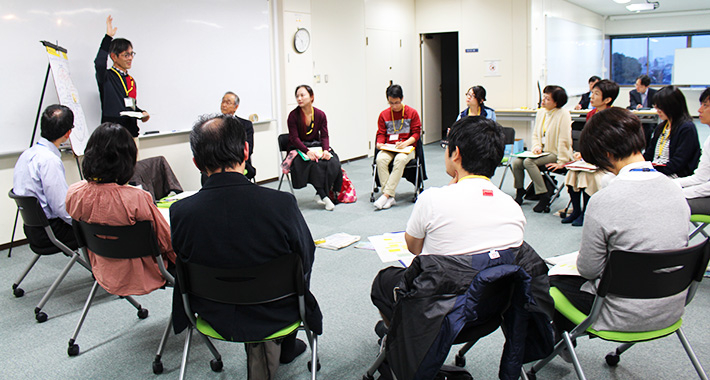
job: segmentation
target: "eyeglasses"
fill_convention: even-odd
[[[473,97],[474,95],[472,94],[474,93],[469,92],[465,93],[465,96],[468,97]]]
[[[448,140],[441,140],[440,143],[440,145],[442,149],[446,149],[447,148],[449,144]]]
[[[127,59],[128,58],[134,57],[137,53],[134,51],[129,53],[125,52],[120,54],[120,57]]]

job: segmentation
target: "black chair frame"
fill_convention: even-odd
[[[19,286],[41,256],[62,252],[66,256],[70,258],[69,262],[65,266],[44,295],[34,310],[36,320],[41,323],[47,321],[48,315],[42,309],[58,287],[74,264],[77,261],[88,270],[90,271],[90,265],[81,257],[77,251],[73,250],[57,239],[41,206],[36,197],[16,195],[12,188],[7,195],[17,203],[18,211],[22,216],[24,225],[28,227],[39,227],[43,228],[49,239],[55,247],[35,251],[31,243],[30,246],[35,254],[30,263],[15,281],[12,286],[13,293],[15,297],[22,297],[25,291]]]
[[[289,152],[288,147],[289,149],[289,134],[285,133],[278,136],[278,142],[279,150],[282,162],[287,156]],[[290,177],[290,173],[284,173],[279,165],[279,172],[281,173],[279,181],[278,190],[280,190],[284,177],[287,180],[291,193],[294,194],[294,190],[292,184],[291,178]]]
[[[317,336],[310,329],[306,321],[305,301],[306,285],[300,257],[295,254],[281,256],[261,265],[248,268],[217,268],[191,263],[186,263],[178,259],[176,263],[177,277],[185,311],[190,323],[186,337],[180,372],[180,379],[184,379],[191,341],[192,331],[196,330],[197,320],[188,300],[192,296],[232,305],[248,305],[265,304],[291,297],[297,297],[301,325],[299,329],[305,331],[311,350],[311,360],[307,363],[312,379],[315,380],[317,371],[320,367],[317,354]],[[211,368],[218,373],[223,366],[220,354],[207,336],[199,333],[206,343],[214,358],[210,363]]]
[[[570,332],[562,331],[562,338],[555,346],[553,353],[546,358],[535,363],[527,374],[530,379],[535,379],[538,372],[564,349],[569,350],[578,379],[586,379],[574,348],[574,340],[583,335],[592,335],[586,331],[599,317],[607,295],[613,295],[626,298],[645,299],[668,297],[687,290],[685,305],[687,306],[692,300],[710,259],[710,245],[707,239],[700,244],[676,250],[636,252],[615,250],[611,252],[600,281],[590,314]],[[685,335],[681,327],[675,331],[701,380],[708,378]],[[633,346],[637,342],[626,342],[617,347],[615,351],[606,355],[605,359],[608,365],[615,366],[619,363],[621,354]]]
[[[115,259],[129,259],[150,256],[154,257],[158,265],[161,275],[166,279],[166,286],[174,286],[174,278],[166,269],[164,263],[151,221],[138,221],[135,225],[115,226],[92,224],[81,221],[73,220],[72,225],[78,241],[87,262],[90,262],[88,254],[89,250],[97,255]],[[69,339],[67,352],[69,356],[75,356],[79,354],[80,348],[76,343],[76,339],[84,322],[99,286],[99,282],[95,281],[88,296],[76,327],[71,338]],[[144,319],[148,317],[148,310],[144,308],[131,296],[121,296],[137,309],[137,318]],[[157,363],[162,353],[172,321],[171,317],[161,340],[157,355]],[[162,372],[162,363],[159,364],[159,371],[155,371],[157,365],[153,363],[154,374]]]
[[[511,127],[501,127],[505,138],[505,144],[510,145],[515,143],[515,129]],[[511,150],[511,155],[508,156],[508,159],[505,164],[499,165],[504,167],[503,174],[501,180],[499,184],[499,188],[503,188],[502,187],[507,171],[512,170],[511,167],[513,158]]]
[[[424,181],[426,178],[424,164],[423,144],[421,138],[417,142],[415,148],[415,158],[409,161],[406,165],[404,171],[405,173],[412,170],[415,170],[415,179],[414,184],[415,188],[412,202],[416,202],[418,196],[424,189]],[[381,185],[377,173],[377,166],[376,159],[380,150],[375,147],[372,165],[372,190],[370,198],[370,202],[375,202],[375,194],[378,193]],[[389,165],[388,169],[391,173],[394,159]]]

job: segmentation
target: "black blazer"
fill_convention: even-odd
[[[590,97],[591,92],[587,92],[582,95],[580,100],[579,103],[580,107],[581,105],[581,109],[589,109]]]
[[[246,162],[247,178],[250,179],[254,178],[256,174],[256,169],[252,165],[252,161],[251,157],[253,153],[254,149],[254,128],[252,122],[246,119],[241,118],[235,115],[235,116],[240,122],[244,126],[246,133],[246,140],[249,146],[249,157]]]
[[[664,166],[655,166],[656,170],[666,175],[675,174],[679,177],[683,177],[691,175],[697,167],[701,152],[697,130],[691,119],[672,128],[670,135],[669,154],[670,158],[669,162]],[[644,153],[644,157],[646,161],[653,161],[656,147],[659,138],[665,124],[665,120],[657,126],[649,143]]]
[[[174,203],[170,209],[172,244],[179,260],[210,266],[229,267],[248,267],[262,264],[279,256],[294,253],[301,257],[308,284],[314,257],[315,245],[307,225],[292,194],[258,186],[250,182],[241,173],[218,173],[211,175],[197,194]],[[233,306],[194,297],[190,299],[193,310],[209,323],[220,335],[243,341],[259,340],[299,320],[297,300],[293,297],[265,305],[245,306]],[[306,317],[310,328],[319,335],[322,331],[322,316],[315,298],[308,292],[306,298]],[[188,324],[177,283],[173,299],[174,328],[176,333],[182,331]]]
[[[634,90],[630,91],[629,95],[630,101],[630,106],[627,108],[632,110],[636,109],[637,105],[641,104],[642,100],[640,93],[634,89]],[[647,106],[642,108],[653,108],[653,97],[657,91],[649,87],[647,90],[648,94],[647,99]]]

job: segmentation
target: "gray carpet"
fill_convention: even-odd
[[[7,251],[0,252],[0,273],[7,287],[0,300],[3,316],[0,321],[1,358],[0,379],[38,378],[119,379],[177,378],[185,334],[171,337],[163,358],[165,373],[159,376],[152,375],[151,363],[170,311],[171,289],[136,298],[150,311],[150,317],[139,321],[134,310],[128,303],[100,290],[77,341],[81,348],[81,355],[70,358],[66,354],[67,342],[76,324],[92,281],[87,271],[77,265],[44,309],[51,319],[41,325],[34,320],[33,309],[66,261],[59,255],[42,258],[21,286],[27,292],[23,298],[14,298],[9,286],[30,259],[31,251],[26,246],[14,249],[12,258],[7,258]],[[359,379],[376,356],[378,345],[373,329],[379,315],[369,299],[371,281],[379,270],[386,267],[372,251],[356,249],[352,246],[338,251],[317,249],[311,287],[324,313],[324,334],[320,337],[319,350],[322,368],[318,376],[323,379]],[[360,235],[365,242],[368,236],[404,229],[412,207],[413,185],[403,180],[398,187],[397,204],[391,210],[375,211],[369,201],[372,158],[367,158],[344,164],[344,168],[355,185],[359,199],[357,203],[337,205],[334,212],[327,212],[313,202],[314,191],[310,187],[294,191],[314,239],[338,232]],[[612,369],[604,363],[604,355],[613,350],[616,344],[599,340],[580,339],[577,352],[588,378],[633,379],[691,379],[697,377],[676,336],[670,336],[664,339],[639,345],[624,354],[618,367]],[[526,239],[544,258],[578,250],[582,229],[561,224],[558,216],[532,213],[533,202],[528,201],[522,206],[527,218]],[[223,355],[224,371],[216,374],[209,369],[210,352],[198,339],[194,339],[188,369],[188,379],[246,379],[245,357],[243,345],[221,342],[215,343]],[[710,369],[710,323],[705,316],[710,307],[710,281],[702,283],[697,296],[686,312],[684,328],[702,364]],[[467,356],[467,368],[476,379],[496,379],[504,338],[498,330],[476,344]],[[443,168],[443,151],[436,143],[425,147],[428,176],[425,187],[442,186],[449,182]],[[539,379],[576,379],[573,367],[557,358],[538,374]],[[305,379],[310,377],[306,368],[307,354],[279,368],[276,379]],[[502,189],[512,195],[512,175],[508,173]],[[554,205],[553,212],[568,203],[566,192]],[[502,174],[502,167],[492,181],[497,184]],[[702,142],[707,134],[705,127],[700,129]],[[264,186],[277,187],[276,182]]]

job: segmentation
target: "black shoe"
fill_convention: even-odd
[[[580,213],[576,213],[574,210],[573,212],[563,219],[562,219],[561,223],[566,224],[572,223],[582,214]]]
[[[291,363],[293,360],[304,352],[305,352],[307,346],[305,342],[299,339],[295,339],[295,344],[292,350],[283,350],[283,344],[282,349],[280,357],[280,364],[286,364]]]
[[[376,325],[374,329],[376,334],[379,338],[383,338],[387,333],[388,332],[388,328],[385,324],[383,320],[381,320],[376,323]]]
[[[547,193],[542,193],[541,195],[540,193],[540,198],[538,204],[533,208],[533,212],[540,213],[548,209],[550,198],[549,194]]]
[[[572,222],[572,226],[579,227],[583,226],[584,218],[584,214],[581,214]]]
[[[526,193],[525,189],[518,189],[516,190],[516,194],[515,201],[520,205],[522,205],[523,201],[523,199]]]

